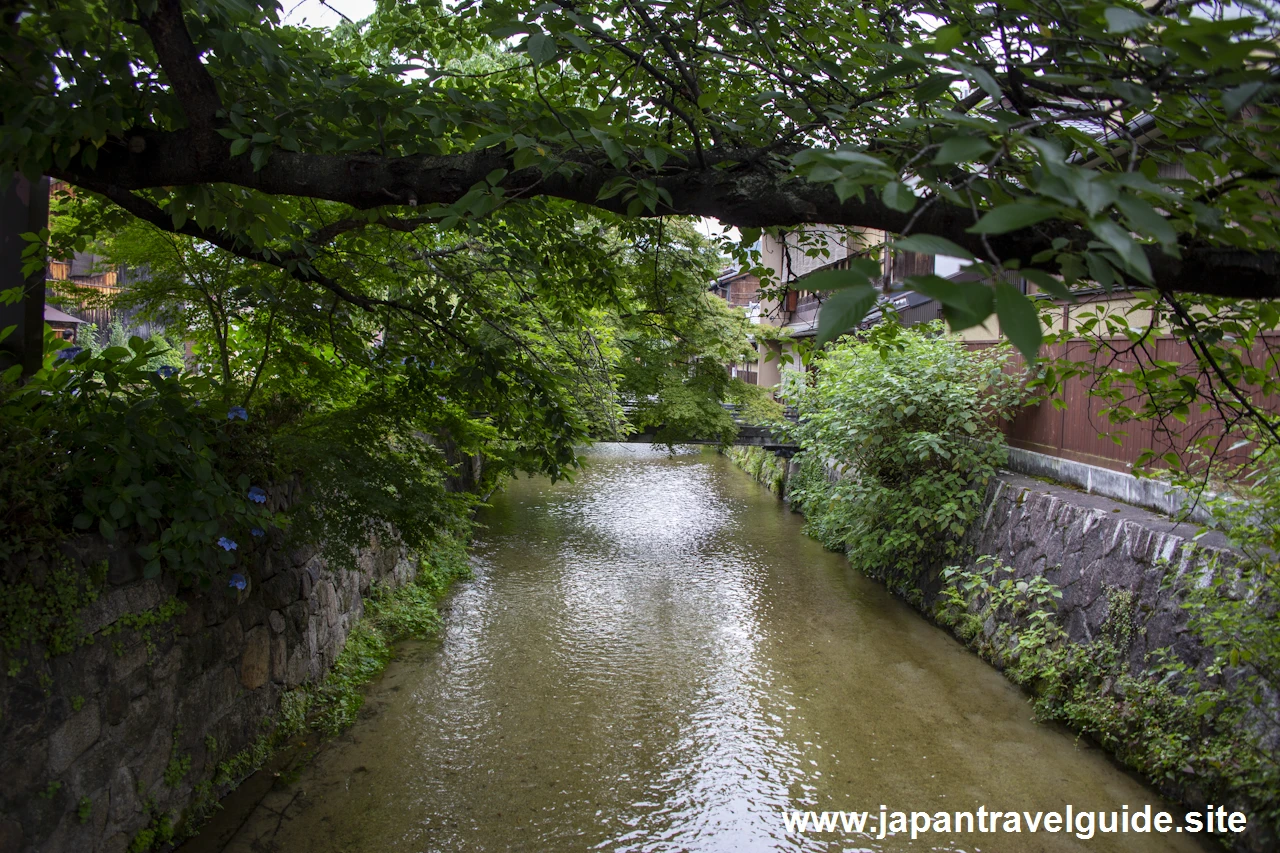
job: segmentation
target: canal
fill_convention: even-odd
[[[473,548],[477,572],[448,599],[445,627],[437,640],[407,644],[371,693],[361,722],[248,812],[226,851],[393,853],[397,851],[754,851],[758,850],[1109,851],[1203,850],[1186,836],[1037,834],[878,836],[879,830],[797,835],[783,824],[786,810],[913,811],[1115,809],[1169,808],[1095,749],[1056,728],[1035,724],[1025,696],[990,667],[801,533],[802,520],[720,455],[623,445],[598,447],[573,484],[521,479],[493,499]]]

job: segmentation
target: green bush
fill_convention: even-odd
[[[50,357],[44,369],[19,386],[15,369],[0,379],[0,440],[6,448],[7,461],[0,471],[0,560],[56,558],[56,545],[78,531],[95,530],[110,542],[122,531],[135,540],[148,577],[168,568],[190,582],[234,565],[237,543],[249,541],[252,529],[267,527],[273,519],[249,493],[257,483],[254,468],[240,451],[247,425],[238,407],[212,404],[213,387],[207,379],[150,363],[166,353],[155,343],[134,337],[127,347],[109,347],[97,354],[69,347]]]
[[[82,640],[75,614],[95,598],[104,573],[100,566],[88,571],[68,559],[62,546],[82,531],[137,552],[146,578],[168,573],[182,584],[233,594],[252,585],[252,544],[272,535],[321,544],[331,565],[350,565],[357,550],[375,537],[420,552],[436,548],[440,532],[459,529],[478,496],[448,489],[452,458],[411,419],[414,410],[394,398],[394,390],[354,368],[307,401],[273,395],[239,406],[225,385],[161,362],[175,353],[159,340],[134,338],[121,347],[52,349],[43,368],[20,385],[16,368],[0,377],[0,441],[6,449],[6,464],[0,467],[0,653],[8,672],[20,669],[34,650],[49,656],[68,652]],[[282,512],[267,509],[283,483],[291,501]],[[305,490],[292,486],[301,477]]]
[[[803,449],[800,471],[791,488],[792,500],[806,512],[808,531],[831,549],[847,550],[853,566],[902,590],[909,587],[919,569],[956,556],[960,539],[981,508],[987,483],[1006,456],[998,422],[1025,399],[1021,377],[1003,370],[1010,350],[1004,345],[970,351],[960,339],[942,334],[941,324],[906,328],[887,322],[873,329],[864,340],[847,340],[819,356],[816,381],[798,389],[794,395],[801,419],[794,433]],[[840,477],[828,476],[832,467],[844,474]]]
[[[1231,466],[1215,461],[1228,474],[1216,494],[1198,493],[1210,516],[1205,528],[1221,531],[1236,550],[1229,558],[1221,553],[1197,576],[1170,572],[1166,580],[1180,595],[1188,629],[1213,655],[1201,669],[1171,658],[1168,665],[1182,683],[1191,685],[1195,716],[1228,720],[1220,729],[1241,746],[1230,756],[1231,764],[1215,763],[1226,770],[1276,834],[1280,834],[1280,758],[1272,745],[1280,724],[1280,570],[1280,447],[1261,434],[1257,425],[1247,425],[1241,431],[1253,444],[1246,460]],[[1186,471],[1175,472],[1174,480],[1194,494],[1204,483]]]

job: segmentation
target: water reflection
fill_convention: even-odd
[[[333,851],[578,850],[642,851],[869,850],[1191,850],[1185,838],[1120,836],[1084,842],[1060,835],[930,837],[927,842],[839,833],[802,838],[786,834],[783,809],[966,809],[978,806],[1025,809],[1141,807],[1152,795],[1067,735],[1033,724],[1024,698],[1001,677],[868,581],[848,576],[843,561],[799,534],[800,520],[720,457],[623,446],[602,450],[574,484],[520,480],[495,500],[476,544],[477,576],[456,592],[442,638],[410,645],[371,694],[372,714],[311,764],[297,784],[271,793],[247,820],[227,850]]]

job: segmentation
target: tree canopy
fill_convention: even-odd
[[[1020,268],[1047,289],[1081,280],[1246,298],[1280,297],[1280,240],[1277,236],[1277,10],[1270,3],[1130,2],[1123,0],[1015,0],[999,3],[636,0],[442,3],[383,0],[371,18],[325,31],[282,24],[277,3],[254,0],[31,0],[6,4],[8,25],[0,35],[0,110],[6,120],[0,158],[29,175],[47,173],[102,197],[163,230],[200,238],[246,259],[272,264],[358,308],[416,308],[355,280],[330,254],[342,237],[370,233],[468,232],[497,211],[552,199],[629,216],[695,215],[750,229],[814,223],[880,228],[911,238],[913,248],[975,258],[995,269]],[[1027,329],[1034,312],[1014,293],[920,282],[948,306],[954,324],[999,313],[1006,327]]]

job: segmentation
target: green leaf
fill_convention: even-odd
[[[271,149],[269,145],[254,146],[250,156],[251,163],[255,172],[260,171],[270,157]]]
[[[846,287],[829,298],[821,307],[818,320],[818,329],[814,344],[819,347],[860,323],[875,304],[879,290],[865,282]]]
[[[995,284],[995,309],[1000,322],[1002,332],[1024,356],[1029,363],[1038,357],[1042,339],[1042,329],[1038,312],[1031,301],[1009,282],[997,280]]]
[[[986,138],[971,136],[953,136],[943,143],[933,159],[933,164],[951,164],[974,161],[995,149]]]
[[[627,190],[632,190],[635,186],[635,182],[626,176],[623,175],[612,178],[602,186],[597,196],[597,199],[604,200],[615,196]]]
[[[1017,230],[1059,215],[1060,208],[1035,202],[1017,201],[991,209],[973,226],[967,229],[967,233],[986,234],[1001,234]]]
[[[956,62],[953,64],[997,102],[1002,98],[1002,90],[992,75],[982,67]]]
[[[544,33],[539,32],[529,36],[526,45],[526,53],[535,65],[543,65],[553,60],[557,52],[557,46],[555,40]]]
[[[1116,281],[1114,271],[1110,263],[1100,253],[1090,251],[1085,256],[1089,276],[1098,284],[1108,291],[1113,287]],[[1064,263],[1064,272],[1066,265]]]
[[[230,153],[233,157],[241,155],[248,149],[251,140],[247,137],[242,137],[234,140],[231,144],[230,149]]]
[[[909,212],[916,206],[917,198],[906,184],[899,181],[891,181],[885,185],[882,191],[882,199],[887,206],[894,210],[902,212]]]
[[[1024,278],[1038,286],[1041,290],[1059,298],[1069,298],[1071,293],[1065,283],[1056,277],[1042,270],[1030,269],[1024,269],[1019,271]]]
[[[905,286],[938,301],[943,306],[944,314],[952,330],[958,331],[980,325],[991,315],[993,308],[993,291],[987,284],[979,282],[964,282],[950,281],[935,275],[910,276],[904,281]]]
[[[586,40],[579,35],[571,32],[566,32],[562,34],[576,50],[583,54],[589,55],[593,53],[593,48]]]
[[[1132,229],[1152,237],[1159,241],[1166,250],[1177,249],[1177,233],[1167,219],[1156,212],[1154,208],[1144,200],[1132,195],[1122,195],[1116,200],[1116,204],[1128,220]]]
[[[964,40],[965,30],[961,26],[953,24],[936,29],[933,34],[933,43],[921,46],[928,52],[946,53],[958,45]]]
[[[1150,284],[1152,280],[1151,268],[1141,245],[1134,240],[1126,230],[1113,221],[1108,219],[1090,221],[1090,228],[1100,240],[1115,251],[1120,257],[1129,272],[1146,284]]]
[[[975,260],[975,256],[966,249],[947,239],[931,235],[920,234],[898,239],[892,243],[893,248],[933,255],[942,255],[960,258],[968,260]]]
[[[1145,26],[1148,20],[1146,16],[1134,10],[1123,7],[1109,7],[1104,13],[1109,33],[1126,33]]]
[[[1224,91],[1221,97],[1223,108],[1228,115],[1233,117],[1255,98],[1265,85],[1263,81],[1254,81]]]
[[[861,151],[847,150],[838,150],[825,155],[825,159],[839,163],[864,166],[875,169],[887,169],[885,162],[881,159]],[[798,154],[796,160],[801,159]]]
[[[952,84],[959,78],[951,74],[935,74],[915,86],[912,95],[917,102],[922,104],[932,102],[944,93],[948,92]]]
[[[870,279],[880,273],[879,263],[865,259],[855,259],[851,263],[851,268],[846,270],[826,270],[805,276],[799,280],[801,286],[806,290],[817,292],[833,291],[870,285]],[[867,267],[875,267],[873,272]]]
[[[645,160],[652,166],[655,171],[660,170],[669,157],[668,152],[662,149],[650,147],[645,147],[643,152]]]
[[[602,141],[603,147],[612,164],[617,168],[625,168],[628,164],[626,153],[621,143],[611,137],[605,137]]]
[[[1080,201],[1090,216],[1096,216],[1115,202],[1118,196],[1116,188],[1110,183],[1101,179],[1094,179],[1079,170],[1074,170],[1071,174],[1069,182],[1073,192]]]

